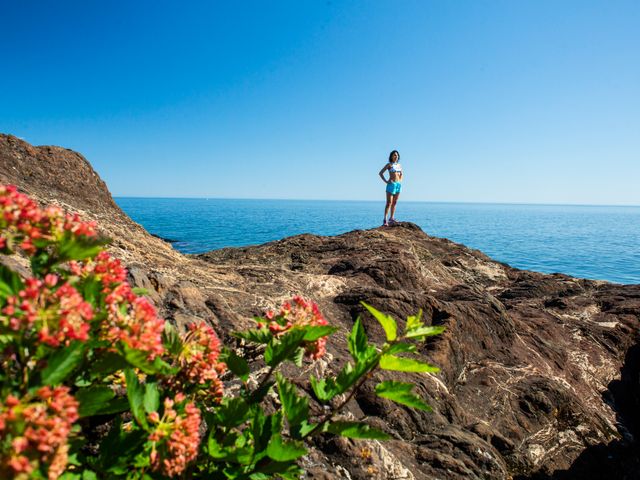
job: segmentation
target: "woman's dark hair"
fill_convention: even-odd
[[[389,155],[389,163],[391,163],[393,154],[396,153],[397,153],[398,157],[398,162],[400,159],[400,155],[398,151],[393,149]]]

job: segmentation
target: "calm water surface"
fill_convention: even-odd
[[[495,259],[519,268],[548,273],[559,272],[582,278],[599,279],[622,283],[640,283],[640,207],[519,205],[404,202],[399,201],[396,218],[417,223],[430,235],[444,237],[482,251]],[[114,199],[128,215],[152,233],[176,241],[175,248],[184,253],[199,253],[224,247],[259,244],[302,233],[336,235],[355,229],[366,229],[378,226],[381,222],[383,202],[267,200],[137,198],[121,197]]]

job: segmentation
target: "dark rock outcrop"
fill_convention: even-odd
[[[394,379],[410,380],[434,408],[432,414],[403,409],[374,395],[367,387],[349,405],[349,414],[382,428],[396,439],[388,442],[354,442],[343,439],[320,438],[304,462],[311,478],[393,478],[398,479],[457,478],[602,478],[603,472],[619,478],[640,478],[637,439],[640,434],[640,346],[640,285],[622,285],[516,270],[456,243],[428,236],[413,224],[348,233],[334,237],[301,235],[254,247],[223,249],[196,256],[183,256],[130,220],[114,203],[107,189],[82,156],[59,147],[33,147],[13,137],[0,135],[0,182],[17,184],[20,189],[46,203],[55,202],[99,221],[104,233],[114,239],[113,253],[127,261],[133,282],[146,288],[166,318],[180,325],[199,318],[212,323],[225,342],[233,342],[228,332],[250,325],[250,318],[298,293],[317,300],[328,319],[346,331],[363,311],[359,301],[365,301],[401,320],[422,308],[429,323],[447,326],[446,333],[427,342],[423,353],[443,370],[437,375],[394,374]],[[349,357],[345,340],[336,334],[329,345],[329,357],[308,368],[336,370]],[[381,341],[384,333],[374,321],[366,317],[367,334]],[[301,381],[310,374],[302,371]]]

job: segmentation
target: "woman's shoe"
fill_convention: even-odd
[[[396,225],[398,223],[395,219],[391,218],[392,219],[389,219],[387,223],[389,226],[394,225]]]
[[[384,218],[382,226],[388,226],[389,224],[389,222],[385,219]]]

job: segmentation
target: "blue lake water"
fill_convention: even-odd
[[[640,283],[640,207],[481,204],[405,202],[400,201],[396,215],[397,219],[414,222],[430,235],[446,238],[480,250],[495,259],[509,264],[514,267],[548,273],[559,272],[578,277],[605,280],[621,283]],[[176,199],[119,197],[114,200],[132,219],[145,227],[149,232],[168,239],[176,240],[174,247],[183,253],[200,253],[224,247],[259,244],[302,233],[336,235],[355,229],[367,229],[381,225],[383,202],[269,200],[213,199]]]

